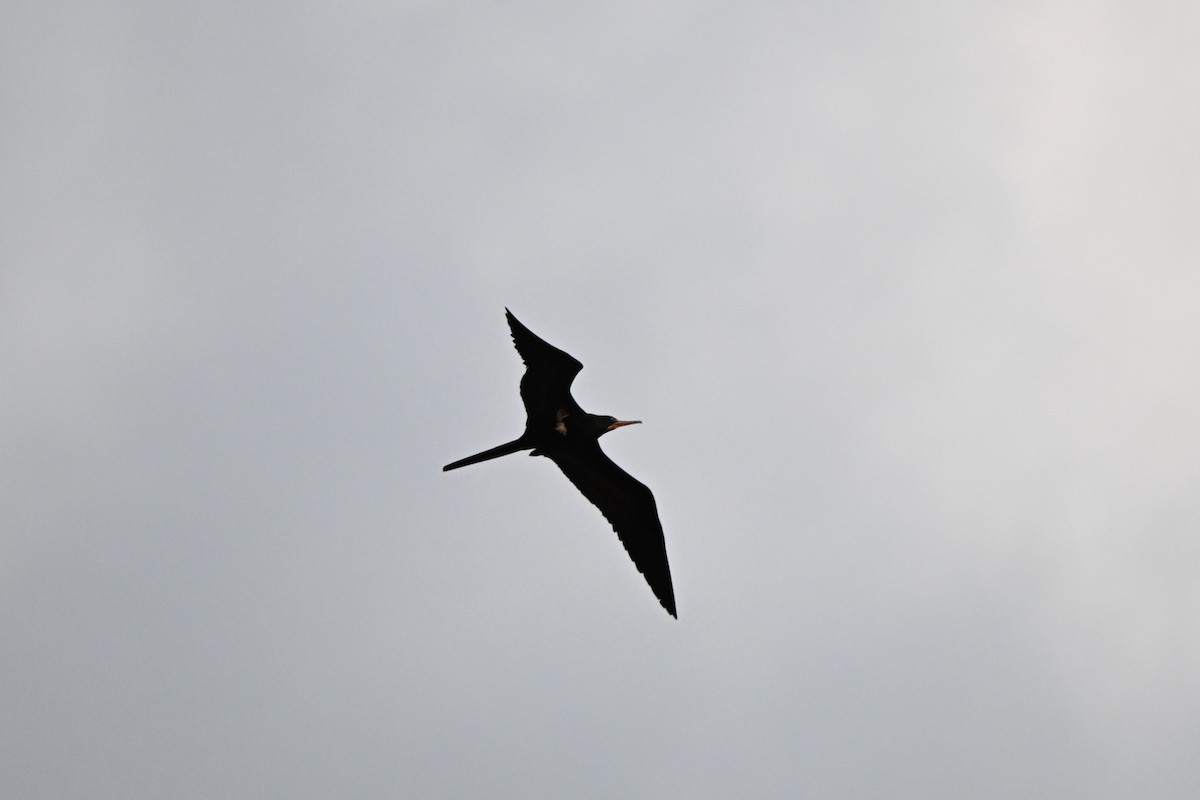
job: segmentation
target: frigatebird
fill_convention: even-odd
[[[517,439],[446,465],[443,472],[525,450],[531,450],[530,455],[548,457],[611,524],[633,561],[664,608],[676,618],[676,607],[663,532],[653,495],[647,487],[616,465],[599,447],[598,440],[603,434],[621,427],[641,423],[586,413],[572,397],[571,384],[583,366],[577,359],[537,337],[506,308],[506,315],[515,346],[527,369],[520,382],[520,393],[528,415],[524,433]]]

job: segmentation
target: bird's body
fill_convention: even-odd
[[[665,609],[676,617],[675,601],[663,534],[654,498],[649,489],[612,462],[598,446],[600,436],[619,427],[636,423],[584,412],[571,395],[571,384],[583,365],[579,361],[533,334],[506,309],[506,314],[516,349],[527,366],[519,390],[527,412],[525,431],[518,439],[444,466],[444,472],[523,450],[551,459],[567,477],[609,520],[633,561]]]

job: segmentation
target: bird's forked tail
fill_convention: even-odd
[[[520,438],[451,463],[443,467],[443,471],[448,471],[531,448],[531,445],[524,443]]]

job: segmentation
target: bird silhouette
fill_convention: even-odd
[[[585,413],[571,395],[571,384],[583,366],[577,359],[537,337],[506,308],[506,316],[516,349],[527,367],[520,383],[520,392],[527,414],[525,430],[517,439],[445,465],[444,472],[528,449],[531,455],[548,457],[587,499],[596,506],[612,526],[632,560],[667,613],[678,617],[662,527],[653,495],[647,487],[612,462],[600,448],[598,439],[605,433],[638,422]]]

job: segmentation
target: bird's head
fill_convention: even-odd
[[[608,432],[624,426],[636,424],[641,424],[641,420],[627,421],[623,421],[611,416],[602,416],[593,418],[598,430],[597,436],[600,436]]]

